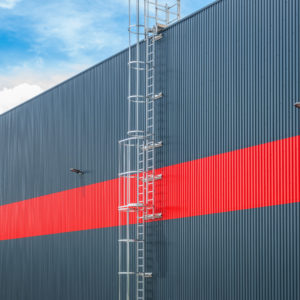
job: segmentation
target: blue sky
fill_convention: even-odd
[[[37,94],[37,87],[44,90],[93,65],[123,49],[127,46],[127,21],[127,0],[53,0],[49,1],[33,0],[0,0],[0,105],[6,101],[8,91],[22,84],[33,85]],[[214,1],[210,0],[182,0],[182,17],[187,15]]]

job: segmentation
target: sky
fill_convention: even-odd
[[[127,47],[128,43],[127,27],[128,23],[128,0],[53,0],[49,1],[33,0],[0,0],[0,114],[16,106],[74,75],[98,63],[104,59]],[[181,0],[182,12],[182,17],[186,16],[214,1],[210,0]]]

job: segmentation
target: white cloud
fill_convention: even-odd
[[[41,87],[37,85],[32,85],[27,83],[23,83],[13,88],[4,88],[4,89],[0,91],[0,114],[1,114],[13,108],[14,107],[19,105],[39,94],[43,91]]]
[[[15,7],[15,5],[21,0],[0,0],[0,8],[11,9]]]
[[[5,88],[12,88],[17,86],[25,82],[31,85],[36,85],[40,86],[44,91],[67,79],[86,69],[90,64],[89,62],[85,63],[61,62],[50,63],[46,62],[41,58],[38,57],[19,64],[12,65],[8,67],[0,69],[0,91]]]

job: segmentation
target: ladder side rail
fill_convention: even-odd
[[[131,23],[131,0],[128,0],[128,22],[129,26],[128,31],[128,39],[129,43],[128,52],[128,63],[130,63],[132,60],[132,56],[131,54],[132,50],[131,33],[130,29]],[[128,66],[128,98],[131,97],[131,68],[129,64]],[[130,131],[131,125],[131,105],[130,101],[127,102],[128,108],[128,131]]]
[[[129,214],[129,210],[127,210],[126,213],[126,240],[127,238],[126,247],[126,273],[127,271],[126,280],[126,296],[127,300],[130,300],[130,273],[129,275],[130,269],[130,245],[128,241],[130,237],[129,226],[129,221],[130,217]],[[128,205],[130,204],[131,190],[131,179],[130,174],[126,174],[126,182],[127,188],[126,193],[127,191],[126,204]],[[131,139],[129,142],[129,146],[125,147],[126,156],[127,156],[126,160],[127,164],[126,169],[130,169],[131,163]]]
[[[122,249],[123,245],[119,242],[122,238],[121,229],[122,231],[122,225],[121,221],[122,221],[121,217],[121,213],[119,209],[118,210],[118,259],[119,257],[118,266],[118,271],[121,272],[122,260]],[[122,192],[122,177],[119,176],[118,183],[119,192],[118,195],[118,206],[119,208],[122,204],[122,196],[121,198]],[[120,142],[118,144],[118,171],[119,175],[122,171],[121,166],[122,159],[121,161],[121,154],[122,156],[121,150],[122,148]],[[122,288],[120,275],[118,275],[118,289],[119,287],[118,294],[118,299],[121,300],[121,290]]]
[[[154,128],[155,116],[154,100],[155,92],[155,47],[156,25],[155,26],[155,32],[147,32],[147,59],[146,64],[148,68],[147,72],[146,91],[146,140],[146,172],[147,176],[146,187],[146,200],[147,210],[146,214],[149,215],[154,214],[154,171],[155,167],[154,163],[155,159],[155,153],[154,149],[149,149],[149,146],[154,145],[155,141],[154,132],[155,134],[155,126]],[[156,6],[155,15],[155,23],[157,25],[158,13],[158,0],[155,1]]]

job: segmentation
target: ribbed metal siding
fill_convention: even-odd
[[[167,140],[166,147],[162,150],[168,156],[166,164],[173,164],[179,161],[185,161],[242,148],[299,134],[299,112],[292,106],[300,97],[299,78],[299,27],[299,2],[291,0],[287,1],[277,0],[224,0],[168,30],[162,42],[160,55],[162,64],[162,89],[167,96],[163,110],[164,124],[162,134]]]
[[[160,63],[158,85],[166,97],[158,104],[158,132],[164,142],[157,159],[161,167],[293,136],[299,135],[299,112],[291,105],[300,99],[299,78],[299,0],[223,0],[168,29],[160,42],[158,56]],[[27,103],[0,117],[0,199],[4,204],[117,177],[117,140],[124,137],[126,129],[127,55],[125,51]],[[153,249],[152,247],[154,278],[148,287],[157,299],[292,299],[299,300],[299,204],[282,206],[153,223]],[[0,242],[1,268],[5,276],[0,277],[2,299],[80,299],[115,298],[117,238],[114,229],[89,231]],[[88,173],[81,178],[68,174],[70,166],[85,169]],[[295,156],[299,154],[299,144],[294,144]]]
[[[149,254],[152,258],[151,270],[155,276],[147,281],[147,294],[149,299],[162,300],[194,300],[199,299],[222,300],[298,300],[300,296],[300,254],[300,203],[291,205],[264,208],[176,220],[151,223],[148,241],[153,247]],[[11,300],[21,299],[26,300],[78,300],[117,299],[117,228],[102,229],[6,241],[0,242],[1,272],[6,275],[0,279],[0,299]]]
[[[164,147],[158,151],[157,162],[159,167],[210,156],[299,134],[299,113],[292,104],[300,99],[299,83],[299,1],[267,0],[259,1],[223,0],[186,19],[167,30],[158,45],[158,76],[157,89],[163,91],[165,97],[157,106],[157,137],[164,141]],[[0,168],[8,171],[0,173],[0,198],[4,204],[110,179],[117,177],[117,152],[116,141],[124,137],[127,129],[126,115],[127,77],[127,52],[125,51],[108,60],[0,117],[0,138],[4,145],[0,149]],[[79,180],[68,172],[69,167],[78,167],[87,171],[87,175]]]
[[[299,285],[300,275],[300,257],[299,253],[300,241],[299,219],[300,211],[300,204],[280,206],[198,217],[159,223],[154,225],[156,235],[153,239],[156,247],[155,256],[155,277],[153,291],[154,295],[153,299],[185,299],[194,300],[199,299],[222,300],[279,300],[283,299],[296,300],[300,298],[300,289]]]
[[[123,52],[119,55],[60,85],[31,101],[7,113],[0,117],[0,140],[2,141],[0,149],[0,200],[3,204],[30,198],[110,179],[117,177],[117,142],[124,134],[127,125],[125,117],[126,108],[127,74],[127,53]],[[73,176],[68,170],[73,167],[87,171],[84,177]]]

